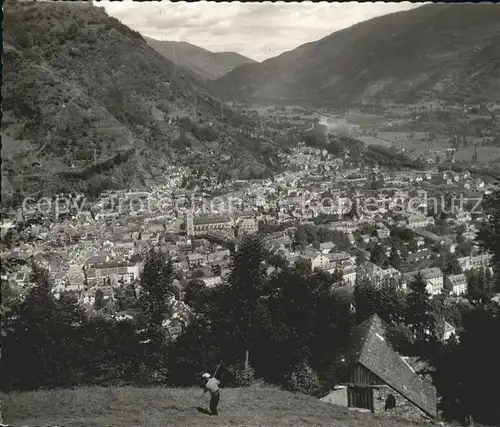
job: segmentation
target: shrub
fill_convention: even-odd
[[[256,375],[254,369],[250,366],[245,368],[244,364],[241,363],[230,366],[227,370],[231,374],[232,378],[230,382],[230,386],[241,387],[245,387],[255,383],[256,379]]]
[[[318,375],[310,366],[307,362],[303,362],[296,367],[294,371],[292,371],[286,379],[286,384],[288,389],[305,394],[314,395],[319,392],[321,388],[321,384],[320,379]]]

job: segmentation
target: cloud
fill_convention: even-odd
[[[420,5],[408,2],[392,3],[379,2],[371,3],[359,3],[355,2],[343,3],[312,2],[290,3],[279,2],[273,3],[253,3],[249,2],[217,3],[203,1],[195,3],[160,1],[162,2],[134,2],[126,0],[122,2],[101,1],[96,5],[104,7],[109,14],[117,18],[125,24],[144,35],[162,40],[185,41],[215,52],[220,51],[234,51],[257,60],[263,60],[295,48],[302,44],[319,39],[341,29],[348,27],[364,20],[385,14],[413,8]]]

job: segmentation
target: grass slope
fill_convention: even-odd
[[[405,103],[438,98],[459,101],[484,100],[500,100],[500,9],[496,5],[486,4],[450,5],[436,4],[375,18],[334,33],[320,40],[303,45],[291,51],[257,64],[247,64],[237,68],[216,81],[215,86],[220,95],[229,99],[252,98],[272,100],[281,99],[326,102],[341,106],[364,101],[376,101],[387,100]]]
[[[216,417],[207,415],[196,409],[200,406],[207,407],[208,397],[201,399],[202,389],[124,388],[102,388],[96,387],[73,390],[59,390],[2,394],[4,423],[16,425],[63,425],[67,427],[80,426],[139,426],[152,427],[167,426],[200,427],[218,426],[263,427],[300,427],[304,426],[331,427],[408,427],[418,425],[424,425],[401,420],[375,416],[368,413],[360,413],[319,401],[313,398],[268,387],[253,386],[248,388],[222,389],[220,406],[220,415]]]

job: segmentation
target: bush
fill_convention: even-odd
[[[288,389],[305,394],[314,395],[318,393],[321,388],[321,384],[320,379],[317,373],[312,369],[308,363],[304,362],[296,367],[294,371],[286,378],[286,384]]]
[[[246,387],[251,385],[255,383],[256,379],[256,375],[254,369],[250,366],[247,368],[245,368],[244,364],[237,364],[226,368],[231,375],[233,379],[229,382],[231,386],[240,387]]]

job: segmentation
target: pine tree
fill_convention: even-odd
[[[487,222],[483,223],[477,237],[477,240],[482,247],[487,251],[493,254],[493,263],[496,275],[500,273],[500,190],[497,190],[486,198],[482,204],[483,210],[487,216]]]
[[[101,310],[105,307],[104,294],[102,290],[98,288],[95,293],[95,295],[94,308],[97,310]]]
[[[354,303],[357,323],[360,323],[367,319],[371,315],[377,313],[379,308],[379,294],[373,281],[366,277],[357,277],[354,293]]]
[[[190,280],[185,290],[184,298],[184,302],[192,308],[195,312],[199,312],[203,306],[206,302],[208,294],[207,286],[203,282],[199,280],[194,279]]]
[[[470,300],[478,302],[482,301],[486,301],[492,296],[494,288],[494,279],[489,269],[480,268],[480,269],[472,271],[468,279],[468,296]]]
[[[495,285],[495,278],[493,274],[492,273],[490,268],[486,268],[485,271],[485,281],[486,287],[488,291],[488,296],[490,296],[494,294],[496,290],[500,291],[500,288],[496,288]]]
[[[262,293],[266,276],[265,269],[265,253],[260,236],[256,235],[246,235],[233,258],[233,268],[228,280],[234,299],[234,306],[233,313],[235,325],[239,332],[240,338],[247,351],[246,357],[248,357],[248,353],[254,344],[256,333],[254,318],[257,308],[258,300]]]
[[[16,302],[9,313],[2,320],[2,329],[6,332],[2,339],[2,356],[1,375],[4,389],[35,389],[42,386],[71,386],[77,384],[79,377],[74,368],[74,364],[81,356],[80,340],[77,331],[84,319],[81,310],[74,304],[65,300],[57,300],[51,292],[52,286],[47,271],[33,264],[33,272],[30,280],[31,284],[24,300]]]
[[[391,251],[389,259],[389,263],[394,269],[399,270],[401,269],[402,262],[401,257],[399,254],[395,245],[393,245],[391,249]]]
[[[434,320],[431,313],[430,295],[426,288],[426,283],[424,278],[419,273],[410,284],[410,291],[407,297],[407,302],[406,323],[411,326],[414,338],[419,341],[424,342],[435,336],[435,329]]]
[[[174,291],[173,280],[173,267],[171,261],[164,252],[158,251],[153,248],[147,254],[145,259],[143,271],[140,278],[141,293],[140,298],[142,312],[146,320],[151,327],[156,327],[160,326],[164,319],[164,315],[169,313],[170,309],[169,301],[171,296]]]

